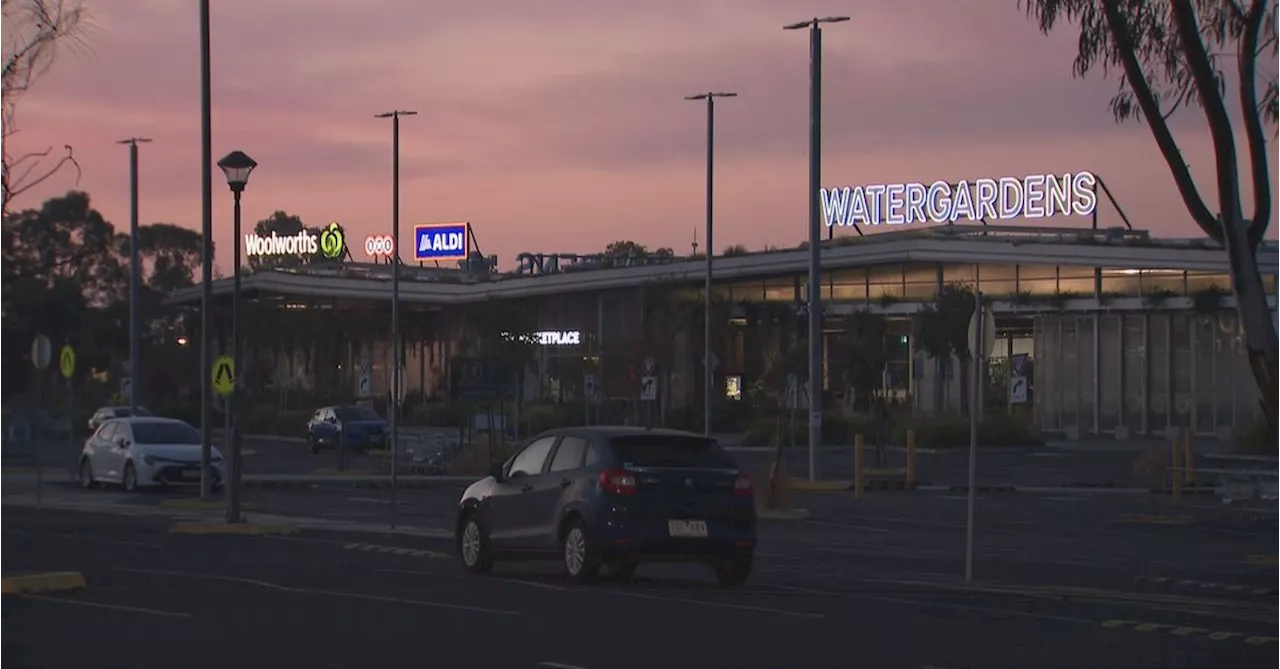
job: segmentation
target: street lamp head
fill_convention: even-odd
[[[240,151],[233,151],[218,161],[218,165],[224,173],[228,184],[233,192],[240,192],[244,190],[250,173],[258,164],[246,154]]]
[[[691,101],[705,100],[713,98],[720,98],[737,97],[738,93],[722,92],[710,92],[702,94],[687,96],[683,99]]]
[[[826,17],[816,18],[809,20],[786,25],[782,28],[785,30],[797,30],[807,28],[817,28],[819,24],[828,23],[836,23],[849,21],[851,17],[843,16],[830,16]]]

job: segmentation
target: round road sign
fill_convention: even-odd
[[[230,395],[234,387],[235,374],[234,367],[234,362],[230,356],[220,356],[214,361],[212,371],[212,382],[213,388],[218,394],[225,395]]]
[[[42,334],[36,336],[32,342],[31,351],[31,359],[35,367],[40,370],[44,370],[49,366],[52,356],[51,342],[47,336]]]

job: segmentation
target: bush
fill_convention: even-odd
[[[1277,454],[1280,443],[1271,431],[1265,417],[1256,417],[1241,432],[1237,440],[1237,448],[1242,454],[1273,456]]]
[[[855,435],[861,433],[868,443],[874,443],[879,428],[876,421],[870,416],[860,415],[849,416],[834,415],[823,417],[822,439],[823,445],[852,444]],[[792,426],[790,416],[782,415],[780,431],[777,416],[761,417],[752,422],[743,435],[743,444],[750,446],[766,446],[771,445],[774,435],[778,434],[784,445],[789,445],[793,441],[788,431]],[[808,445],[808,413],[803,411],[797,411],[794,423],[794,443],[798,445]]]
[[[905,445],[907,429],[915,428],[916,433],[916,446],[920,448],[951,449],[968,447],[970,442],[970,421],[954,417],[914,420],[897,425],[894,431],[893,443]],[[1002,415],[989,415],[979,427],[978,442],[979,446],[1033,446],[1041,443],[1027,423]]]
[[[522,407],[520,418],[522,423],[527,426],[527,434],[534,435],[550,429],[581,425],[583,417],[582,404],[569,404],[547,403],[532,403]]]
[[[306,424],[315,411],[306,409],[281,410],[275,403],[251,405],[247,408],[244,415],[244,422],[241,426],[242,432],[246,434],[260,434],[282,436],[303,436],[306,432]]]
[[[450,475],[461,476],[473,476],[478,478],[486,476],[492,464],[505,462],[513,453],[515,445],[502,442],[495,443],[492,448],[486,440],[479,443],[467,445],[450,460],[448,467]]]
[[[757,408],[751,401],[726,399],[712,402],[712,421],[713,431],[717,433],[736,433],[749,430],[759,413]],[[704,407],[699,404],[676,408],[667,412],[665,426],[669,428],[700,433],[703,429]]]
[[[407,418],[407,424],[436,427],[456,427],[460,428],[466,425],[469,413],[466,406],[458,403],[437,403],[411,409]]]

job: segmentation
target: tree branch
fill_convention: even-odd
[[[1154,138],[1169,168],[1179,192],[1194,221],[1215,242],[1224,243],[1221,227],[1200,194],[1149,84],[1137,55],[1128,23],[1121,10],[1118,0],[1103,0],[1107,28],[1110,33],[1131,90],[1151,129]]]
[[[1236,149],[1231,120],[1219,89],[1219,82],[1206,48],[1202,40],[1201,32],[1191,0],[1171,0],[1171,14],[1184,58],[1198,92],[1201,105],[1209,127],[1214,147],[1221,225],[1236,225],[1240,223],[1242,215],[1239,197],[1239,180]]]
[[[1267,0],[1253,0],[1253,4],[1244,20],[1238,63],[1241,108],[1249,152],[1254,204],[1254,211],[1246,232],[1249,248],[1254,252],[1263,239],[1270,222],[1272,202],[1271,185],[1265,135],[1263,128],[1257,93],[1256,68],[1256,52]]]

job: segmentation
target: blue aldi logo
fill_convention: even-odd
[[[436,260],[462,260],[468,257],[468,244],[467,237],[468,227],[466,223],[452,223],[450,224],[423,224],[414,226],[414,258],[419,261]]]

